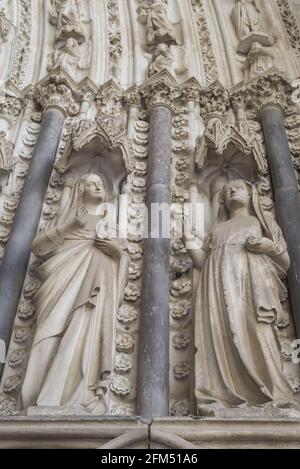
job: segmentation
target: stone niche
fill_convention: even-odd
[[[107,134],[101,133],[99,126],[95,129],[91,128],[79,137],[79,131],[73,139],[69,138],[63,151],[57,160],[49,184],[37,238],[42,239],[42,243],[32,255],[8,353],[9,359],[2,376],[2,406],[4,415],[15,407],[17,413],[33,416],[54,416],[99,415],[130,415],[134,413],[134,398],[136,375],[136,350],[138,310],[134,304],[138,296],[128,286],[130,279],[139,277],[140,267],[130,262],[128,241],[120,238],[117,229],[127,228],[128,179],[130,175],[128,168],[129,157],[126,138],[113,145],[107,144]],[[69,343],[72,349],[64,349],[60,355],[62,360],[69,356],[67,387],[77,382],[77,376],[96,363],[95,378],[85,377],[94,382],[88,385],[90,393],[96,403],[97,410],[78,405],[76,397],[67,404],[53,403],[52,397],[41,405],[35,406],[36,399],[30,390],[38,382],[39,371],[43,374],[41,381],[47,380],[47,364],[40,361],[39,354],[45,358],[47,351],[40,352],[33,359],[35,345],[49,342],[48,360],[60,351],[58,343],[51,351],[51,338],[52,334],[60,336],[58,340],[61,345]],[[108,250],[102,261],[87,253],[77,265],[76,260],[85,244],[94,246],[89,240],[95,229],[100,237],[110,238],[121,245],[116,255]],[[89,310],[86,315],[94,316],[93,324],[88,320],[82,330],[82,317],[78,317],[80,323],[74,324],[75,340],[73,346],[66,334],[74,316],[68,305],[74,301],[76,311],[83,301]],[[72,214],[79,219],[83,215],[81,222],[67,234],[63,245],[60,236],[60,226],[66,226]],[[43,306],[49,297],[51,305],[50,323],[40,322]],[[77,254],[71,250],[68,257],[68,243],[83,243]],[[44,287],[48,292],[39,306],[36,300]],[[84,204],[92,211],[86,215],[80,214],[80,207]],[[54,277],[51,271],[40,273],[53,261]],[[102,278],[96,279],[97,273],[104,262]],[[54,244],[51,248],[42,238],[46,236]],[[86,200],[85,189],[87,185],[92,191]],[[100,355],[105,363],[105,369],[100,370]],[[56,282],[60,271],[62,290]],[[58,357],[58,370],[64,366]],[[105,192],[105,204],[101,198],[101,191]],[[90,339],[93,348],[85,348]],[[76,277],[82,286],[76,287]],[[91,246],[97,256],[99,250]],[[82,231],[84,221],[87,232]],[[104,295],[100,301],[100,289]],[[76,383],[75,393],[80,390]],[[56,252],[62,250],[62,257]],[[57,326],[61,328],[61,332],[57,332]],[[47,284],[52,279],[53,285]],[[103,315],[105,309],[108,315]]]

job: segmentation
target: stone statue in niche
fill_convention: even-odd
[[[69,38],[66,43],[62,48],[54,50],[55,51],[50,54],[48,62],[48,70],[51,71],[57,67],[62,66],[66,71],[69,75],[77,77],[77,70],[87,70],[90,64],[91,50],[91,42],[89,41],[84,43],[80,45],[77,40],[73,38]]]
[[[240,180],[235,180],[226,184],[220,193],[220,207],[217,221],[204,241],[201,249],[195,249],[194,240],[192,233],[186,233],[184,240],[194,263],[194,267],[200,271],[200,275],[196,293],[195,328],[195,393],[199,415],[213,416],[229,408],[251,408],[255,407],[275,409],[288,408],[295,406],[295,397],[284,376],[276,327],[283,327],[287,320],[281,303],[286,297],[287,293],[282,281],[288,271],[290,263],[286,245],[279,227],[271,214],[263,212],[256,189],[252,184]]]
[[[272,39],[264,32],[265,26],[260,5],[258,0],[238,0],[232,11],[232,18],[239,42],[237,50],[238,54],[242,54],[238,61],[243,62],[244,80],[250,79],[260,74],[273,67],[275,56],[272,47],[276,41]]]
[[[85,42],[85,36],[83,28],[81,22],[81,17],[79,7],[77,0],[52,0],[51,7],[50,17],[50,21],[52,24],[57,25],[57,30],[56,34],[57,40],[66,40],[71,37],[75,38],[80,43]]]
[[[147,45],[149,46],[158,44],[162,43],[169,44],[177,44],[174,29],[172,24],[168,18],[168,5],[166,0],[151,0],[149,1],[143,1],[141,5],[138,8],[138,19],[141,24],[146,25],[147,35]]]
[[[126,245],[119,239],[113,237],[109,222],[109,193],[107,181],[103,177],[96,174],[86,174],[71,185],[69,194],[54,221],[50,223],[34,241],[32,248],[34,253],[44,261],[36,271],[42,284],[32,301],[36,311],[36,328],[27,369],[21,392],[22,405],[24,409],[42,407],[53,410],[80,413],[89,412],[100,416],[107,412],[106,388],[113,368],[113,347],[114,321],[119,305],[123,299],[126,281],[128,259]]]
[[[232,16],[236,31],[239,39],[241,40],[245,37],[254,32],[260,32],[263,30],[261,9],[258,0],[237,0],[236,4],[232,12]]]
[[[187,66],[185,58],[185,49],[181,46],[169,45],[162,43],[157,46],[153,55],[152,62],[149,67],[148,77],[150,77],[166,69],[170,72],[178,75],[182,74],[187,70]]]

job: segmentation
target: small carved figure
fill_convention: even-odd
[[[85,36],[83,28],[81,22],[81,17],[79,7],[77,0],[52,0],[52,7],[50,15],[50,22],[55,25],[57,25],[57,31],[56,36],[58,40],[65,40],[71,37],[75,38],[80,43],[85,41]]]
[[[149,4],[143,3],[138,9],[138,18],[141,24],[146,25],[147,35],[147,44],[152,45],[161,43],[172,44],[170,43],[177,44],[173,26],[168,18],[168,6],[166,0],[154,0]]]
[[[80,45],[77,40],[73,38],[69,38],[63,48],[57,49],[49,56],[48,69],[50,71],[59,66],[63,67],[69,75],[77,77],[77,69],[82,70],[88,70],[90,63],[91,49],[91,45],[90,41],[84,43]]]
[[[149,67],[149,77],[166,69],[171,73],[182,74],[187,70],[187,66],[185,60],[185,51],[182,46],[168,45],[163,43],[158,45],[153,56],[152,62]]]

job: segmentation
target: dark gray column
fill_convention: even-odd
[[[167,416],[169,412],[169,281],[170,241],[169,236],[164,238],[162,231],[158,238],[146,238],[144,244],[143,276],[142,283],[142,307],[140,329],[137,398],[137,414],[149,418],[157,416]],[[148,215],[150,215],[152,204],[170,204],[170,176],[172,141],[172,117],[170,108],[159,105],[152,108],[150,112],[150,136],[148,157],[149,161],[147,196],[147,203]],[[149,216],[149,232],[154,231],[153,219]]]
[[[57,108],[50,108],[44,113],[38,138],[23,189],[1,266],[0,271],[0,339],[4,340],[7,347],[9,341],[16,312],[26,273],[31,252],[31,245],[36,233],[47,188],[53,165],[64,121],[64,113]]]
[[[261,112],[261,118],[267,149],[269,166],[271,173],[276,205],[278,220],[286,240],[291,261],[291,265],[289,273],[289,287],[297,335],[300,339],[300,198],[296,176],[290,151],[285,127],[284,116],[280,108],[275,106],[270,105],[263,108]]]

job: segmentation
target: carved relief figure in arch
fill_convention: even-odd
[[[81,24],[81,19],[79,7],[77,0],[52,0],[51,5],[50,20],[52,24],[57,25],[57,31],[56,35],[57,39],[62,40],[66,40],[71,37],[72,37],[78,40],[78,42],[85,42],[85,36],[83,28]]]
[[[294,406],[295,397],[283,373],[279,343],[276,328],[284,323],[286,318],[281,303],[286,297],[286,290],[282,282],[289,268],[290,263],[286,245],[280,229],[272,215],[263,211],[260,204],[256,187],[242,180],[234,180],[225,185],[220,194],[220,207],[217,221],[212,227],[201,248],[195,247],[193,234],[185,233],[185,242],[196,268],[200,273],[199,280],[195,294],[195,395],[199,415],[213,416],[219,411],[227,408],[269,406],[273,407]]]
[[[80,413],[85,411],[100,415],[107,413],[106,386],[113,367],[113,346],[114,322],[119,303],[123,300],[126,278],[128,257],[125,244],[106,228],[111,218],[108,185],[102,174],[87,174],[73,181],[56,219],[48,224],[33,242],[32,251],[43,261],[36,272],[42,283],[33,300],[36,311],[36,328],[30,357],[21,393],[23,408],[27,409],[32,406],[75,409]]]
[[[49,56],[48,63],[48,70],[51,71],[60,66],[64,68],[66,72],[73,76],[77,78],[78,70],[87,70],[90,64],[91,50],[91,42],[89,41],[84,43],[80,45],[77,40],[73,38],[69,38],[63,47],[59,49],[55,49]]]
[[[177,44],[173,26],[168,17],[168,5],[167,0],[152,0],[148,1],[143,0],[140,5],[138,9],[138,18],[141,24],[146,25],[147,35],[147,45],[153,45],[161,43],[171,44]]]
[[[237,0],[236,4],[232,12],[232,16],[233,20],[239,39],[242,39],[253,32],[263,31],[261,7],[258,0]]]

